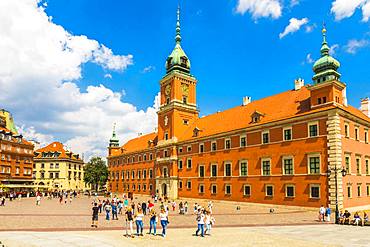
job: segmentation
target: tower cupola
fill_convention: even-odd
[[[111,139],[109,141],[109,147],[119,147],[119,141],[116,135],[115,128],[116,124],[113,125],[113,130]]]

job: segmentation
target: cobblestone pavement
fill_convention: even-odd
[[[331,225],[324,225],[265,227],[227,228],[218,228],[212,229],[212,236],[207,236],[204,238],[194,236],[194,229],[169,229],[168,234],[165,239],[159,236],[145,235],[142,237],[128,238],[124,237],[122,231],[99,231],[95,232],[91,231],[47,232],[0,232],[0,239],[6,247],[31,247],[36,246],[43,247],[92,246],[104,247],[119,246],[174,246],[178,247],[183,246],[228,246],[232,247],[236,246],[289,247],[313,247],[328,246],[363,247],[370,246],[370,242],[369,229],[364,227],[345,226]]]
[[[47,200],[43,199],[40,206],[35,206],[35,198],[26,198],[19,201],[7,202],[6,207],[0,207],[0,231],[42,231],[91,230],[90,226],[91,222],[91,206],[92,198],[82,197],[73,200],[72,203],[62,204],[56,199]],[[246,203],[241,203],[218,201],[213,201],[214,208],[213,212],[216,219],[216,227],[228,227],[279,225],[290,225],[317,224],[317,212],[305,208],[276,206]],[[195,217],[190,213],[186,215],[180,215],[176,212],[170,211],[170,223],[172,228],[185,228],[194,227],[195,223]],[[99,230],[117,230],[122,229],[124,222],[123,217],[119,215],[119,221],[105,221],[104,213],[99,215]],[[144,196],[134,200],[136,201],[146,201],[150,198]],[[190,212],[194,204],[194,200],[188,199]],[[208,202],[198,200],[196,201],[202,205],[206,206]],[[147,216],[144,222],[145,227],[148,226]],[[274,208],[274,213],[269,213],[270,208]],[[236,210],[236,206],[240,206],[240,210]],[[177,200],[177,205],[181,201]]]

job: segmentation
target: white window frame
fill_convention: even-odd
[[[245,133],[244,135],[240,135],[240,148],[243,148],[247,146],[247,137]],[[245,144],[243,147],[242,144],[242,138],[245,138]]]
[[[224,164],[224,177],[232,177],[232,169],[233,171],[232,166],[232,162],[230,161],[225,161]],[[226,176],[226,165],[230,165],[230,176]]]
[[[268,130],[264,130],[266,131],[262,131],[261,134],[261,144],[265,145],[263,144],[269,144],[270,142],[270,131]],[[268,134],[268,139],[266,143],[264,141],[264,137],[263,139],[264,134]]]
[[[211,176],[209,177],[213,178],[216,178],[218,175],[218,164],[216,163],[211,163],[211,168],[210,166],[211,170]],[[212,171],[212,167],[213,165],[216,166],[216,176],[213,176]]]
[[[198,177],[201,178],[205,178],[206,176],[205,172],[206,174],[205,165],[204,164],[200,164],[198,167]],[[200,176],[200,172],[202,166],[204,171],[204,176],[202,177]]]
[[[321,197],[321,188],[320,184],[310,184],[309,187],[309,198],[312,199],[320,199]],[[319,189],[319,197],[312,197],[311,189],[314,187],[318,187]]]
[[[192,145],[188,145],[186,150],[188,151],[186,152],[191,152],[192,150]]]
[[[357,126],[356,125],[354,131],[355,129],[355,140],[358,141],[360,140],[360,128]]]
[[[355,157],[356,171],[356,175],[359,175],[359,177],[362,173],[362,157],[360,155],[356,155]],[[357,160],[359,160],[359,172],[357,172]]]
[[[217,141],[212,141],[211,144],[211,152],[216,152],[217,150]],[[215,148],[216,147],[214,151],[213,148],[213,144],[215,144]]]
[[[351,184],[347,184],[346,189],[347,189],[346,192],[347,198],[353,198],[353,189]],[[350,195],[348,195],[348,192],[350,192]],[[349,191],[348,189],[349,187]]]
[[[291,176],[295,174],[294,160],[294,156],[290,155],[286,156],[283,156],[282,159],[282,165],[283,175],[287,176]],[[285,167],[285,163],[284,163],[286,159],[291,159],[292,161],[292,174],[286,174]]]
[[[285,197],[288,198],[295,198],[296,196],[296,186],[293,184],[286,184],[285,187]],[[289,187],[293,187],[293,196],[288,196],[288,193],[286,192],[288,192],[287,188]]]
[[[186,161],[186,168],[188,169],[192,169],[192,158],[187,158]],[[189,168],[189,161],[190,159],[190,164],[191,164]]]
[[[232,195],[232,184],[226,183],[228,184],[225,184],[224,189],[225,187],[225,195]],[[230,193],[227,193],[227,189],[226,189],[229,185],[230,189]]]
[[[352,171],[351,166],[352,162],[351,161],[351,154],[347,153],[345,153],[344,158],[345,169],[347,170],[346,158],[348,157],[349,158],[349,162],[348,171],[346,171],[348,175],[351,174],[351,169]]]
[[[292,141],[293,139],[293,131],[291,130],[293,130],[292,126],[287,127],[283,128],[283,140],[286,141]],[[287,140],[285,137],[285,132],[286,130],[290,130],[291,134],[291,139]]]
[[[349,123],[345,123],[344,126],[345,126],[344,129],[344,136],[347,138],[351,137],[350,136],[350,124]],[[347,127],[347,132],[346,130]]]
[[[362,197],[362,183],[358,183],[356,187],[356,191],[357,193],[356,192],[357,197]],[[360,190],[357,189],[361,188],[360,189]]]
[[[271,176],[272,174],[272,159],[270,158],[262,158],[261,161],[261,176]],[[265,161],[269,161],[270,163],[270,174],[268,175],[264,175],[263,172],[263,162]]]
[[[365,129],[364,132],[364,141],[367,145],[369,142],[369,133],[368,129]]]
[[[243,187],[243,196],[248,197],[250,197],[252,193],[252,188],[250,184],[244,184]],[[245,193],[245,187],[249,187],[250,189],[249,188],[250,193],[248,194]]]
[[[230,150],[232,145],[231,144],[231,138],[225,138],[224,143],[224,149],[226,150]],[[228,140],[230,144],[230,146],[228,149],[226,144],[227,143]]]
[[[184,160],[180,159],[178,161],[178,169],[181,170],[183,169],[183,161]],[[181,163],[181,168],[180,166]]]
[[[189,190],[191,190],[192,186],[192,183],[190,179],[188,179],[186,183],[186,188]],[[189,188],[189,184],[190,182],[190,186]]]
[[[211,193],[212,195],[216,195],[217,194],[217,190],[219,189],[217,189],[217,184],[211,184]],[[215,193],[214,191],[213,193],[213,187],[215,187],[216,189]]]
[[[274,197],[275,193],[274,192],[274,185],[272,184],[265,184],[265,188],[264,186],[265,192],[265,197]],[[267,192],[267,187],[270,186],[272,187],[272,195],[268,195]]]
[[[321,170],[322,162],[321,153],[309,153],[311,154],[307,154],[307,174],[312,175],[319,175],[321,174]],[[319,156],[317,157],[319,157],[319,173],[311,173],[310,166],[310,158],[315,157]]]
[[[239,176],[242,177],[247,177],[248,175],[249,168],[248,165],[248,160],[246,159],[243,159],[239,160]],[[241,165],[242,163],[246,163],[247,169],[247,173],[246,175],[242,175],[241,169]]]
[[[204,153],[205,151],[205,147],[204,143],[199,143],[199,153]],[[203,147],[203,151],[201,151],[201,145]]]
[[[370,158],[366,157],[365,158],[365,171],[366,175],[370,175]]]
[[[198,191],[200,194],[204,194],[205,192],[205,185],[202,183],[198,185]],[[203,187],[203,191],[201,191],[201,187]]]
[[[308,134],[308,138],[314,138],[318,137],[320,132],[319,121],[312,121],[314,122],[309,122],[307,125]],[[317,135],[315,136],[311,136],[310,130],[310,126],[312,126],[313,125],[317,125]]]

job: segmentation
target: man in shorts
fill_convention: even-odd
[[[93,211],[92,214],[92,222],[91,227],[93,227],[97,228],[98,224],[98,220],[99,208],[97,203],[95,202],[93,207],[92,210]]]

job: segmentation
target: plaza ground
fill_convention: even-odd
[[[43,199],[40,206],[35,206],[35,198],[27,198],[20,201],[7,202],[6,207],[0,207],[0,240],[6,247],[19,246],[129,246],[189,246],[323,246],[370,246],[370,227],[339,226],[329,223],[321,223],[317,221],[317,209],[310,209],[298,207],[291,207],[232,202],[214,201],[214,215],[216,223],[211,235],[203,238],[193,236],[196,227],[195,216],[190,213],[186,215],[180,215],[176,212],[171,211],[169,217],[170,221],[168,235],[165,239],[159,236],[145,235],[139,238],[129,239],[124,237],[124,222],[123,216],[119,216],[119,220],[111,221],[106,221],[101,213],[99,217],[99,229],[91,229],[91,206],[92,198],[83,197],[72,200],[72,203],[62,204],[56,199],[49,200]],[[206,207],[207,201],[188,199],[190,212],[195,201]],[[134,200],[138,202],[146,201],[150,198],[143,196]],[[144,232],[147,232],[149,224],[146,216],[144,223]],[[274,208],[274,213],[270,213],[270,208]],[[160,225],[156,231],[161,232]],[[236,210],[239,205],[241,210]]]

